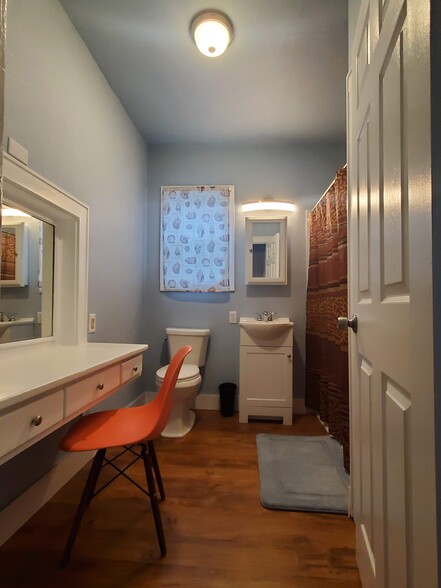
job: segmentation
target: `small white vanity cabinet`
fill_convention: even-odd
[[[284,425],[292,424],[292,407],[293,347],[293,324],[287,319],[278,319],[270,323],[260,323],[254,319],[240,319],[240,380],[239,403],[239,422],[247,423],[249,417],[282,417]]]

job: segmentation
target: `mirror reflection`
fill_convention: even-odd
[[[0,312],[0,343],[52,336],[53,308],[54,227],[55,226],[30,215],[19,209],[2,205],[1,234]]]
[[[252,256],[253,260],[252,269],[252,277],[261,277],[274,278],[280,276],[280,224],[275,222],[253,223],[252,246]]]
[[[286,217],[280,218],[256,218],[246,217],[246,223],[247,245],[247,284],[270,284],[274,285],[287,283],[286,278]]]

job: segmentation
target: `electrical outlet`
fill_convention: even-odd
[[[88,332],[89,334],[97,332],[96,331],[96,314],[89,314],[88,321]]]
[[[232,324],[236,324],[237,322],[237,311],[229,311],[229,323]]]

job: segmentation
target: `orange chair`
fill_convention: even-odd
[[[162,480],[153,442],[160,434],[166,425],[170,415],[174,390],[184,358],[189,354],[192,348],[184,345],[173,357],[168,368],[160,390],[152,402],[142,406],[103,411],[84,416],[74,424],[59,445],[62,450],[72,452],[98,450],[94,458],[72,526],[65,548],[61,564],[63,567],[67,564],[85,510],[93,498],[113,481],[121,475],[127,478],[147,495],[150,499],[161,554],[166,555],[166,547],[156,491],[155,478],[162,501],[165,497]],[[143,459],[147,483],[148,491],[141,487],[124,472],[139,459]],[[101,468],[107,465],[111,466],[119,472],[100,489],[94,492]],[[112,462],[127,451],[129,451],[137,457],[122,470]],[[106,449],[120,446],[126,448],[111,460],[105,459]],[[136,444],[142,448],[139,453],[135,448]]]

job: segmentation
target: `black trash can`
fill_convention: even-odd
[[[235,397],[237,386],[233,383],[223,383],[219,385],[220,401],[220,412],[223,417],[228,417],[233,416],[234,412],[234,407]]]

